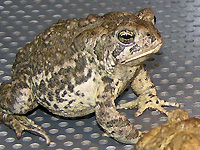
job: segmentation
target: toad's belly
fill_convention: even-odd
[[[44,99],[41,99],[40,104],[46,108],[51,112],[60,116],[69,117],[78,117],[86,115],[91,113],[94,112],[94,108],[96,103],[96,99],[93,94],[89,96],[88,93],[83,93],[79,92],[81,93],[71,93],[68,95],[64,97],[53,97],[52,102],[46,99],[50,97],[44,97]]]
[[[58,115],[66,117],[77,117],[86,115],[91,113],[94,112],[94,108],[96,103],[98,84],[95,83],[90,80],[88,80],[88,81],[81,84],[70,89],[69,85],[65,85],[65,87],[61,89],[61,88],[54,89],[49,88],[45,95],[41,95],[39,98],[39,103],[46,108],[51,112]]]

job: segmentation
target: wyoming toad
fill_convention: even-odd
[[[124,12],[112,12],[102,16],[94,15],[90,15],[85,19],[61,20],[54,24],[36,37],[34,41],[25,45],[25,47],[20,49],[16,56],[16,59],[13,65],[12,71],[13,71],[12,81],[2,83],[0,90],[0,121],[5,124],[14,129],[19,139],[23,130],[27,130],[45,138],[48,145],[50,143],[50,139],[43,129],[25,116],[26,113],[40,105],[46,108],[54,114],[66,117],[77,117],[86,115],[95,112],[97,121],[107,134],[118,141],[125,143],[135,143],[140,136],[141,132],[137,131],[127,118],[119,114],[115,109],[123,109],[138,108],[136,116],[142,114],[145,109],[150,108],[156,109],[162,112],[167,113],[162,105],[173,106],[178,106],[178,104],[166,102],[157,97],[154,85],[151,81],[149,76],[141,63],[148,58],[150,54],[158,52],[162,44],[162,39],[158,31],[154,26],[155,18],[153,12],[149,9],[143,9],[135,14]],[[115,106],[114,101],[130,83],[133,89],[138,96],[136,100],[123,105]]]

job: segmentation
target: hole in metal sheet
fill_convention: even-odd
[[[132,124],[136,121],[134,120],[136,119],[132,118],[127,119],[131,122],[129,123],[133,123]]]
[[[135,128],[139,130],[142,129],[142,125],[138,124],[139,125],[134,125]]]
[[[168,89],[173,90],[177,89],[177,85],[170,85],[168,88]]]
[[[74,139],[79,139],[83,138],[83,135],[81,134],[76,134],[72,137],[74,137]]]
[[[1,150],[5,149],[5,145],[0,145],[0,150]]]
[[[178,91],[177,90],[176,95],[180,95],[178,96],[183,95],[185,94],[185,91]]]
[[[185,79],[183,78],[178,78],[177,81],[177,83],[184,83],[185,81]]]
[[[47,147],[55,147],[57,144],[54,142],[50,142],[50,145]]]
[[[22,144],[15,144],[11,147],[13,147],[13,149],[18,149],[22,148]]]
[[[91,147],[87,150],[99,150],[99,148],[97,147]]]
[[[195,107],[200,107],[200,102],[194,102],[192,106]]]
[[[8,143],[11,143],[15,141],[15,138],[11,138],[13,137],[9,138],[7,138],[4,140]]]
[[[114,146],[110,146],[106,147],[106,150],[115,150],[117,148]]]
[[[164,122],[168,121],[167,120],[167,117],[161,117],[160,116],[159,121]]]
[[[87,132],[91,132],[92,131],[92,127],[86,127],[82,129],[84,130],[82,131]]]
[[[87,140],[85,140],[81,142],[82,145],[87,146],[91,144],[91,141]]]
[[[193,82],[200,82],[200,78],[198,77],[194,78],[193,77]]]
[[[186,84],[185,87],[185,89],[189,89],[193,88],[193,84]]]
[[[99,140],[99,144],[104,145],[108,143],[108,140],[102,139],[103,140]]]
[[[7,136],[9,134],[5,131],[1,131],[0,134],[0,136]]]
[[[75,125],[79,126],[83,126],[85,123],[83,121],[79,121],[75,123],[77,124]]]
[[[44,128],[48,128],[52,125],[49,123],[43,123],[41,126]]]
[[[150,113],[154,116],[160,115],[160,112],[158,111],[153,111]]]
[[[66,122],[60,122],[59,125],[61,127],[65,127],[69,124]]]
[[[28,142],[32,140],[32,138],[30,137],[23,137],[23,139],[21,139],[25,142]]]
[[[35,117],[35,119],[34,120],[38,122],[40,122],[44,120],[44,117]]]
[[[51,129],[50,131],[49,129],[49,133],[54,134],[58,133],[59,130],[57,129]]]
[[[154,128],[160,125],[157,123],[153,123],[155,124],[151,124],[151,128]]]
[[[90,135],[92,139],[93,137],[94,139],[100,137],[100,134],[98,133],[93,133]]]
[[[72,133],[76,130],[73,128],[67,128],[65,131],[68,133]]]
[[[177,77],[177,73],[171,73],[167,76],[170,77]]]
[[[37,143],[33,143],[29,145],[31,146],[29,147],[33,148],[37,148],[41,145]]]
[[[124,148],[124,150],[133,150],[134,148],[134,146],[132,145],[125,145]]]
[[[59,140],[63,140],[66,139],[66,135],[58,135],[56,138]]]
[[[66,141],[65,143],[64,141],[64,146],[65,146],[69,147],[73,145],[73,142],[71,141]]]
[[[146,123],[151,121],[151,118],[143,118],[143,122]]]

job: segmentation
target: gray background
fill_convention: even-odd
[[[145,63],[154,82],[158,91],[158,96],[168,101],[175,101],[181,103],[181,107],[189,112],[190,116],[194,116],[200,118],[200,102],[199,98],[200,92],[200,44],[199,40],[200,36],[200,1],[196,0],[115,0],[61,0],[12,0],[0,1],[0,82],[10,80],[11,68],[16,54],[19,47],[23,47],[28,42],[32,41],[36,35],[53,23],[57,22],[58,19],[62,19],[86,17],[89,13],[102,14],[112,11],[126,11],[135,12],[146,7],[150,8],[154,11],[157,18],[157,27],[164,38],[164,43],[159,54],[153,56]],[[102,132],[96,123],[94,115],[74,120],[70,120],[65,118],[58,118],[50,114],[45,113],[40,109],[28,115],[38,124],[41,125],[50,136],[52,141],[49,147],[45,143],[40,137],[25,132],[20,140],[16,139],[15,133],[3,124],[0,125],[0,149],[55,149],[60,150],[64,149],[73,150],[98,150],[102,149],[111,150],[128,150],[133,149],[134,145],[126,145],[118,143],[112,139],[102,136]],[[132,115],[137,111],[133,110],[123,111],[119,111],[133,122],[138,129],[143,130],[147,130],[165,122],[166,116],[155,111],[148,110],[141,116],[136,118]],[[124,102],[136,98],[130,89],[117,99],[121,102]],[[166,108],[169,110],[174,108]]]

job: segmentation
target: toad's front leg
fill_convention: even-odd
[[[108,84],[104,86],[106,87],[102,87],[100,88],[105,90],[99,93],[102,93],[100,94],[99,94],[97,99],[96,104],[95,110],[96,116],[97,121],[101,127],[105,130],[106,134],[111,137],[120,142],[130,144],[135,144],[138,140],[143,134],[143,133],[139,131],[135,128],[133,124],[131,124],[129,120],[124,116],[120,115],[116,108],[114,101],[116,98],[113,93],[110,84]]]
[[[136,108],[138,109],[136,113],[135,112],[135,116],[138,116],[142,114],[147,108],[151,108],[157,110],[158,110],[168,115],[168,112],[161,106],[172,106],[179,107],[179,104],[174,102],[167,102],[157,97],[157,94],[156,89],[152,81],[151,80],[149,75],[142,65],[136,76],[131,84],[132,89],[134,90],[138,97],[136,100],[117,106],[117,109],[131,109]]]

